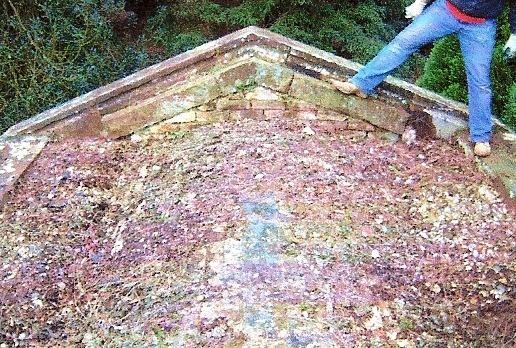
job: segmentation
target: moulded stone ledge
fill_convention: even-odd
[[[195,107],[208,102],[218,97],[221,93],[215,78],[210,78],[192,86],[184,86],[184,90],[171,90],[148,99],[143,102],[102,117],[102,134],[107,137],[114,138],[130,134],[136,130],[164,120],[172,118]]]
[[[72,137],[82,138],[93,137],[99,137],[102,130],[101,115],[96,107],[92,107],[71,117],[65,119],[60,122],[53,123],[41,129],[38,133],[38,135],[47,136],[53,139],[62,139]]]
[[[216,108],[216,110],[222,111],[225,110],[235,110],[246,109],[251,107],[251,102],[247,100],[238,99],[234,99],[222,98],[215,102]]]
[[[150,127],[176,127],[193,123],[237,120],[246,117],[265,119],[273,117],[289,117],[307,120],[324,120],[340,122],[339,127],[346,123],[347,129],[358,129],[357,134],[380,133],[384,131],[401,134],[407,124],[431,123],[428,134],[442,138],[452,138],[467,128],[467,106],[390,76],[381,84],[373,97],[364,100],[353,96],[346,96],[334,89],[328,81],[331,78],[346,79],[360,69],[362,65],[261,28],[248,27],[184,53],[78,97],[17,124],[0,136],[0,142],[9,141],[28,134],[43,135],[53,138],[100,136],[115,138]],[[496,133],[509,132],[495,119]],[[506,141],[501,139],[494,149],[495,153]]]
[[[102,135],[113,138],[126,135],[138,129],[173,117],[193,108],[210,102],[219,99],[215,107],[219,110],[234,108],[251,107],[250,103],[243,105],[241,96],[238,101],[226,100],[220,100],[220,96],[234,95],[247,88],[253,88],[257,85],[279,91],[286,91],[289,87],[293,75],[292,71],[263,62],[238,60],[234,63],[214,71],[207,77],[176,86],[144,100],[137,100],[131,105],[102,117]]]

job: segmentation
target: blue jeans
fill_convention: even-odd
[[[481,24],[469,24],[458,20],[451,14],[446,5],[446,0],[436,0],[417,17],[369,62],[366,66],[357,73],[351,80],[361,91],[367,94],[371,94],[374,88],[379,84],[396,68],[408,59],[410,55],[424,45],[449,34],[456,33],[459,39],[467,74],[469,107],[469,119],[470,137],[472,142],[488,142],[491,136],[492,128],[492,115],[491,106],[492,94],[490,76],[491,61],[494,49],[496,32],[496,20],[490,19]]]

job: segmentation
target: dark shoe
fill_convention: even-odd
[[[341,92],[348,95],[355,95],[361,98],[367,98],[367,94],[366,94],[360,90],[357,86],[350,82],[344,82],[332,79],[331,82],[333,86]]]
[[[474,154],[480,157],[486,157],[490,155],[491,153],[491,147],[489,143],[490,142],[479,142],[475,144],[474,149]]]

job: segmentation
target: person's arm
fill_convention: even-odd
[[[421,14],[427,4],[430,0],[415,0],[412,4],[405,8],[405,17],[409,19],[413,19]]]
[[[516,2],[512,1],[510,3],[509,22],[511,34],[503,49],[505,59],[506,58],[512,58],[516,57]]]

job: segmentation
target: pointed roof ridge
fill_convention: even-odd
[[[336,78],[341,78],[354,74],[362,65],[262,28],[251,26],[199,46],[193,49],[146,68],[75,98],[67,102],[36,115],[9,128],[0,138],[6,138],[38,133],[45,128],[60,122],[68,121],[82,113],[91,113],[92,109],[101,105],[109,104],[109,112],[116,111],[115,99],[129,99],[134,95],[133,91],[137,89],[164,79],[216,56],[222,57],[232,51],[246,49],[249,56],[258,56],[262,59],[285,65],[309,76],[324,81],[331,77]],[[434,93],[396,78],[389,77],[384,84],[389,89],[396,94],[393,98],[399,98],[400,91],[406,99],[417,97],[419,103],[424,108],[430,105],[439,106],[430,108],[435,113],[444,108],[448,112],[463,118],[467,113],[466,105],[442,97]],[[93,123],[100,121],[90,117]],[[274,48],[268,51],[264,48]]]

